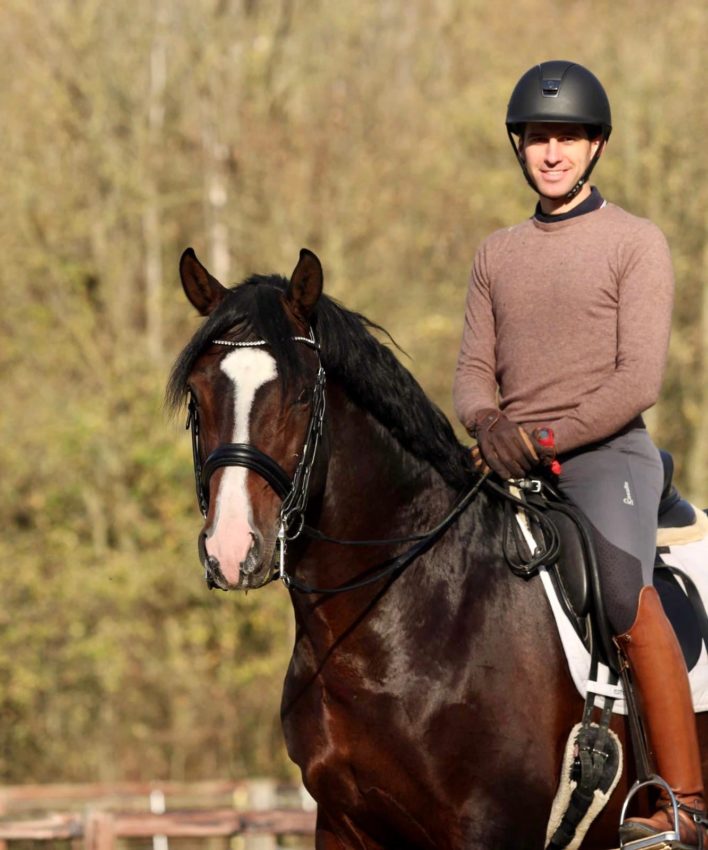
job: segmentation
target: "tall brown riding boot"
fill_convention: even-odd
[[[672,627],[665,614],[655,587],[644,587],[641,592],[635,621],[628,632],[617,637],[616,641],[632,672],[642,716],[657,772],[667,783],[674,793],[680,806],[679,813],[681,847],[708,848],[708,838],[705,827],[700,820],[706,813],[700,753],[689,682],[683,655]],[[654,834],[674,830],[673,814],[668,794],[662,790],[657,810],[651,818],[632,818],[625,821],[620,830],[621,844],[649,837]],[[662,843],[656,846],[669,847]]]

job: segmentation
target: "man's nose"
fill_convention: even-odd
[[[560,161],[561,157],[559,144],[558,140],[554,138],[550,138],[547,143],[545,155],[546,162],[555,163]]]

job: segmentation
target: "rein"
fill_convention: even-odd
[[[331,537],[304,524],[302,530],[308,537],[333,544],[348,546],[364,546],[391,545],[414,542],[413,546],[383,565],[366,578],[335,587],[325,588],[306,584],[285,571],[285,559],[286,541],[278,537],[280,560],[279,567],[270,580],[280,579],[289,589],[308,594],[332,595],[362,588],[394,575],[405,568],[439,538],[453,524],[472,502],[484,484],[508,503],[517,505],[533,517],[543,536],[543,541],[526,561],[519,552],[515,560],[505,544],[504,551],[505,557],[515,573],[528,577],[541,565],[554,562],[559,555],[560,541],[557,528],[541,511],[524,499],[514,495],[488,478],[490,473],[483,473],[467,493],[461,496],[448,513],[436,526],[425,532],[403,537],[374,540],[345,540]]]
[[[209,486],[211,478],[218,469],[232,466],[246,468],[259,474],[282,500],[278,536],[278,561],[270,580],[280,579],[287,588],[308,594],[337,594],[365,587],[400,572],[436,541],[454,523],[470,504],[485,482],[506,499],[515,502],[536,513],[527,503],[515,497],[503,488],[488,480],[489,473],[480,476],[473,486],[457,500],[445,517],[436,525],[427,531],[407,536],[377,540],[348,540],[331,537],[305,524],[304,519],[308,500],[310,479],[324,425],[326,376],[319,355],[320,348],[310,328],[310,337],[295,336],[291,338],[316,350],[318,361],[318,369],[312,394],[311,411],[301,457],[292,480],[276,460],[249,443],[228,443],[220,445],[201,463],[199,409],[197,399],[190,391],[186,427],[191,431],[196,494],[201,514],[206,517],[209,506]],[[308,585],[287,572],[285,564],[287,543],[296,539],[302,534],[319,541],[346,546],[374,546],[413,543],[407,550],[380,565],[366,578],[327,588]],[[541,527],[550,526],[549,542],[525,564],[526,575],[557,550],[557,532],[539,511],[537,519]],[[237,348],[260,347],[268,344],[265,339],[239,342],[217,339],[211,343]]]
[[[487,477],[488,473],[480,477],[473,487],[458,500],[446,516],[433,528],[426,532],[406,537],[377,540],[343,540],[332,538],[306,526],[302,530],[311,537],[335,544],[353,546],[370,546],[402,543],[416,541],[414,545],[388,562],[384,562],[380,569],[366,578],[335,587],[327,588],[308,585],[286,572],[284,564],[285,556],[285,547],[279,535],[280,553],[280,563],[278,572],[273,575],[272,580],[280,578],[287,588],[303,593],[332,595],[363,588],[395,574],[405,568],[431,545],[453,524],[469,505],[477,494]]]

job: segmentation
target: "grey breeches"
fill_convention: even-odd
[[[595,535],[603,599],[607,614],[615,634],[626,632],[634,621],[641,587],[652,583],[655,554],[658,509],[663,483],[663,470],[659,453],[645,428],[634,428],[603,442],[561,456],[562,470],[558,485],[563,494],[581,509],[590,522]]]

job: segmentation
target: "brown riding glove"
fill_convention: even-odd
[[[483,473],[492,470],[504,480],[522,478],[539,462],[540,458],[529,435],[518,425],[510,420],[497,408],[488,408],[479,411],[475,418],[474,426],[471,433],[477,439],[478,445],[472,449],[472,457],[476,468]]]

